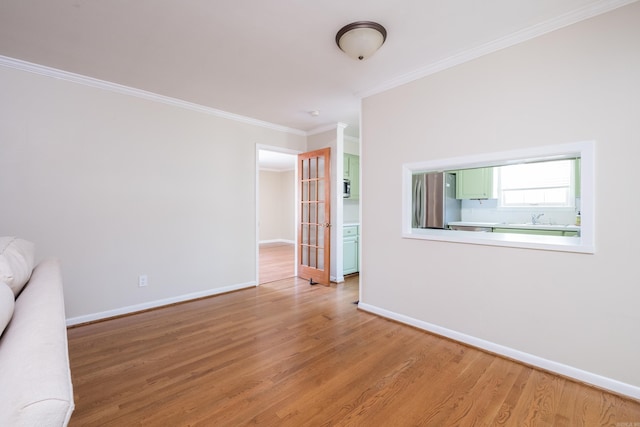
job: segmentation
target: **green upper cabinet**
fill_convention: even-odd
[[[494,198],[493,191],[493,168],[478,168],[474,169],[457,170],[456,174],[456,199],[485,199]]]
[[[344,156],[344,179],[349,179],[351,183],[351,195],[348,199],[359,199],[359,156],[345,153]]]

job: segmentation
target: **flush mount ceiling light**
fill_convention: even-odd
[[[377,23],[369,21],[358,21],[347,25],[340,29],[336,35],[336,42],[340,49],[352,58],[360,60],[366,59],[375,53],[382,45],[385,42],[387,34],[386,29],[381,25]]]

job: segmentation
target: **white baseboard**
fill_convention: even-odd
[[[281,243],[294,244],[295,244],[295,241],[293,240],[281,239],[271,239],[269,240],[260,240],[259,243],[260,244]]]
[[[255,281],[246,283],[217,288],[204,291],[181,295],[169,298],[133,305],[111,310],[70,318],[66,319],[66,325],[71,326],[104,319],[133,313],[172,304],[205,297],[257,286]]]
[[[530,354],[508,347],[448,329],[368,304],[360,302],[358,308],[371,313],[439,335],[512,359],[552,372],[607,390],[636,399],[640,399],[640,387],[632,385],[577,368]]]

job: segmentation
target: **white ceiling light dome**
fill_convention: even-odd
[[[352,58],[360,60],[367,59],[377,51],[382,46],[386,39],[387,35],[386,29],[381,25],[375,22],[367,21],[358,21],[347,25],[340,29],[336,35],[336,42],[340,49]]]

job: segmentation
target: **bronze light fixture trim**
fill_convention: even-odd
[[[375,53],[382,45],[386,41],[387,33],[386,29],[378,23],[370,21],[358,21],[349,24],[341,28],[336,35],[336,43],[340,49],[352,58],[360,60],[366,59]]]

